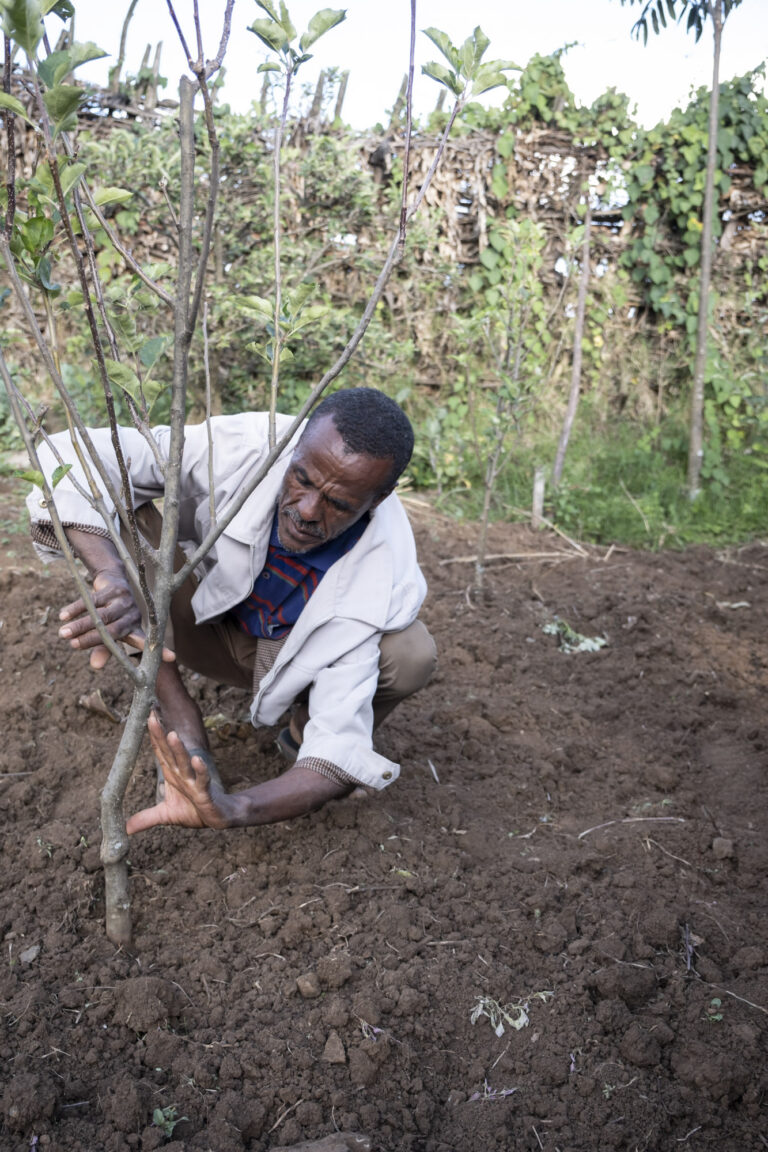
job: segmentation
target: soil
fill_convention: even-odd
[[[126,952],[106,940],[99,849],[99,794],[130,698],[119,670],[95,674],[56,638],[56,611],[74,596],[63,568],[41,569],[18,530],[2,540],[0,804],[5,826],[1,904],[0,1149],[117,1152],[154,1149],[259,1152],[331,1136],[323,1148],[366,1147],[345,1133],[365,1134],[374,1152],[573,1152],[577,1150],[763,1150],[768,1142],[763,1104],[768,1084],[768,918],[765,914],[768,619],[768,545],[655,554],[583,547],[519,526],[495,526],[484,595],[472,591],[474,530],[441,519],[415,500],[410,505],[430,592],[424,616],[439,645],[440,667],[431,686],[388,718],[377,741],[381,751],[402,763],[402,779],[378,796],[347,799],[307,818],[272,827],[219,833],[160,828],[138,835],[130,848],[135,944]],[[223,779],[235,789],[281,771],[271,732],[249,728],[244,694],[190,678],[211,725]],[[566,653],[542,627],[556,618],[607,644],[598,651]],[[129,790],[130,810],[151,802],[155,773],[147,747]]]

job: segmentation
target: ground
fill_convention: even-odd
[[[589,548],[519,526],[497,526],[484,595],[472,590],[474,531],[441,519],[421,502],[409,503],[430,590],[424,616],[438,643],[441,666],[431,686],[392,715],[380,732],[379,749],[402,764],[402,779],[377,796],[344,800],[310,817],[264,829],[221,833],[159,829],[138,835],[130,847],[135,943],[119,951],[103,935],[103,884],[99,863],[99,794],[130,698],[118,670],[95,674],[56,638],[56,613],[72,596],[65,572],[38,568],[9,502],[19,499],[6,483],[0,544],[1,802],[5,828],[0,922],[4,953],[0,983],[0,1151],[116,1152],[155,1149],[260,1152],[341,1132],[365,1133],[374,1152],[602,1152],[609,1149],[756,1152],[768,1146],[765,1116],[768,967],[765,692],[768,649],[768,546],[656,554]],[[225,781],[236,788],[281,770],[269,733],[247,725],[245,696],[190,680],[213,724],[213,745]],[[557,617],[606,645],[595,652],[565,652],[543,627]],[[155,789],[151,756],[145,749],[127,799],[130,810],[147,804]],[[96,689],[117,720],[94,711]]]

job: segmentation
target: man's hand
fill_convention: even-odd
[[[123,641],[142,651],[147,640],[141,625],[141,614],[133,596],[128,580],[122,571],[106,570],[97,573],[93,580],[93,599],[99,615],[111,636],[117,641]],[[64,624],[59,630],[59,637],[69,641],[71,647],[81,650],[91,649],[90,664],[94,670],[101,670],[109,660],[110,652],[102,642],[83,600],[79,599],[60,610],[59,618]],[[163,661],[173,661],[176,655],[169,649],[163,648]]]
[[[235,793],[228,793],[212,775],[203,758],[189,753],[176,732],[166,734],[157,716],[152,712],[148,724],[152,746],[165,779],[165,795],[161,802],[132,816],[126,824],[129,835],[160,824],[179,825],[194,828],[208,827],[218,829],[268,824],[306,815],[331,800],[339,799],[350,792],[352,787],[340,784],[299,763],[294,765],[280,776]]]
[[[231,798],[211,776],[208,767],[202,757],[196,755],[190,756],[178,735],[173,731],[166,734],[157,716],[153,711],[147,723],[153,749],[165,781],[164,799],[152,807],[140,811],[127,820],[128,835],[159,825],[179,825],[187,827],[223,829],[230,825]]]

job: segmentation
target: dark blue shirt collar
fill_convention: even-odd
[[[344,531],[341,535],[310,550],[299,553],[293,552],[283,547],[279,540],[278,531],[278,512],[276,508],[270,538],[270,547],[287,556],[297,557],[305,564],[319,571],[326,572],[334,562],[347,553],[361,537],[369,521],[369,513],[365,513],[360,519]]]

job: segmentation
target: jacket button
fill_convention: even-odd
[[[392,778],[392,772],[390,771],[386,771],[382,773],[382,779],[387,780],[388,780]]]

